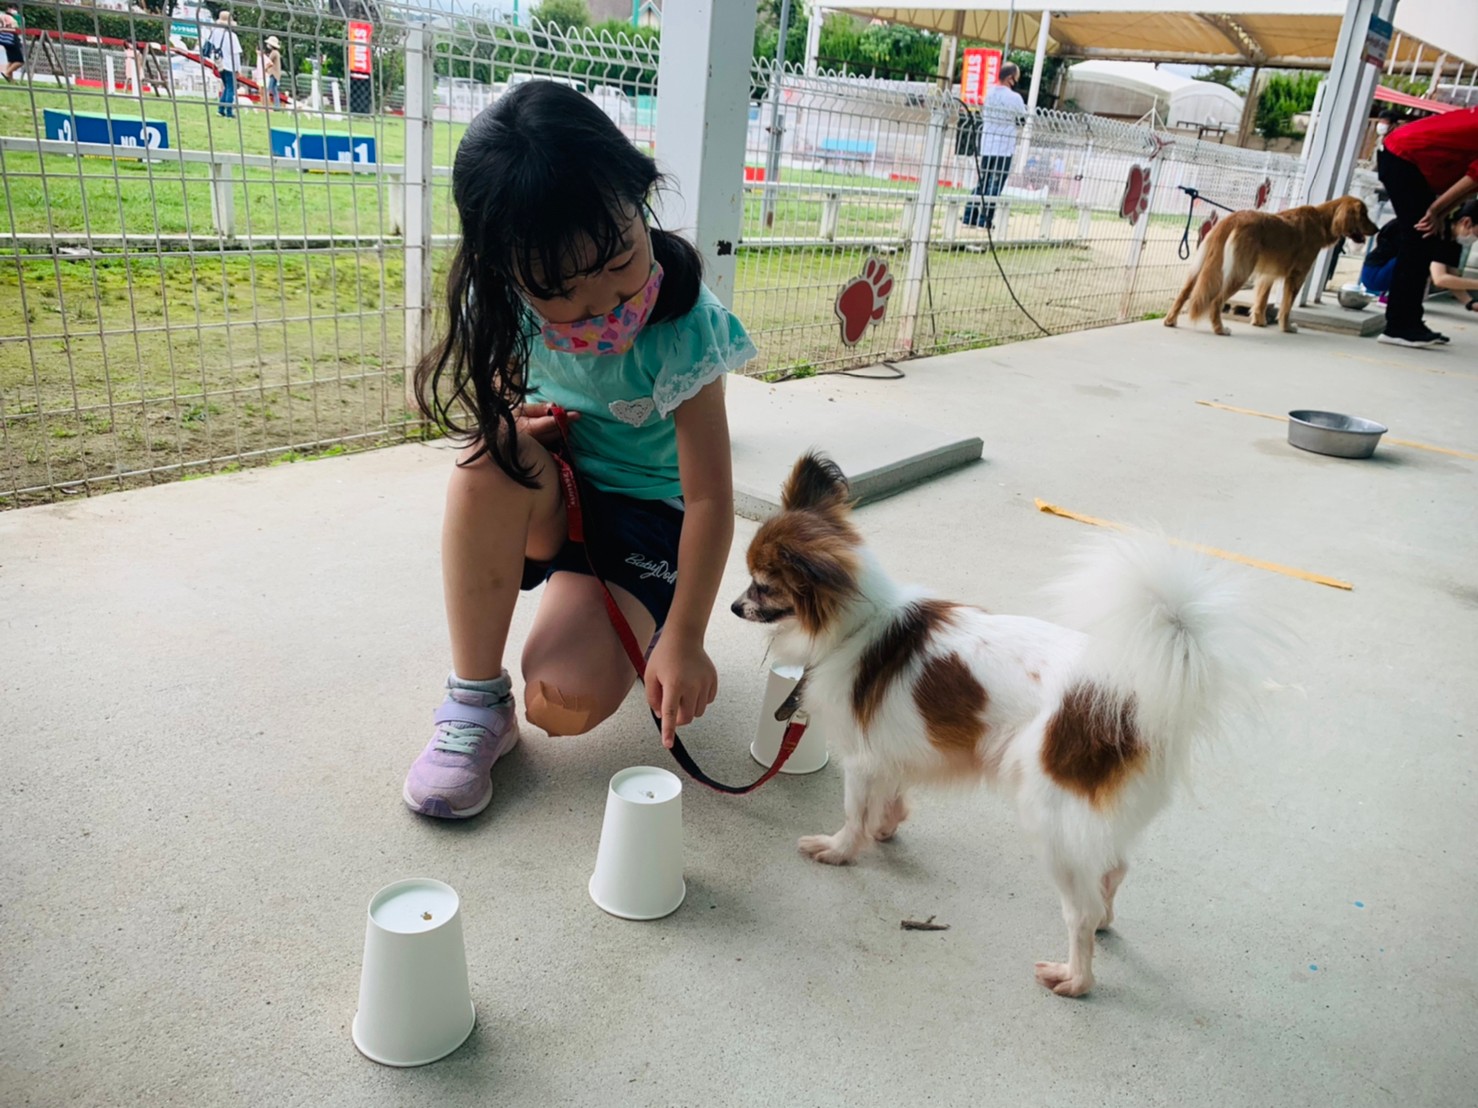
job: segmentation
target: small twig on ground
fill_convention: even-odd
[[[926,920],[922,921],[905,919],[900,922],[900,929],[908,931],[945,931],[950,929],[950,925],[934,923],[936,916],[932,915]]]

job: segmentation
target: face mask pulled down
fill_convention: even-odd
[[[557,352],[585,355],[620,355],[630,350],[638,334],[649,318],[657,300],[663,277],[663,268],[654,260],[650,275],[641,290],[607,314],[569,323],[542,322],[542,336],[547,348]]]

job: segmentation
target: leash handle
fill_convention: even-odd
[[[644,683],[646,674],[646,655],[605,581],[596,568],[587,543],[576,475],[568,456],[569,416],[561,406],[550,404],[548,413],[554,418],[564,449],[552,455],[559,473],[561,493],[567,513],[568,534],[571,541],[583,544],[590,573],[600,586],[608,618],[640,680]],[[670,752],[681,768],[696,781],[715,791],[729,795],[744,795],[759,788],[777,774],[795,751],[808,725],[808,716],[802,711],[797,711],[786,728],[775,761],[758,779],[745,786],[726,785],[713,779],[700,768],[675,732]],[[661,719],[648,707],[659,734],[662,729]]]

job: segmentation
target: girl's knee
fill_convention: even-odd
[[[567,691],[538,678],[527,679],[525,697],[525,715],[528,721],[554,737],[570,737],[586,734],[612,715],[620,703],[611,706],[604,698],[593,694]]]

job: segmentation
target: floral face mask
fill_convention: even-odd
[[[638,334],[647,321],[656,302],[663,278],[663,268],[654,260],[650,274],[643,288],[608,314],[570,323],[542,322],[542,336],[547,347],[553,351],[586,355],[620,355],[630,350]]]

